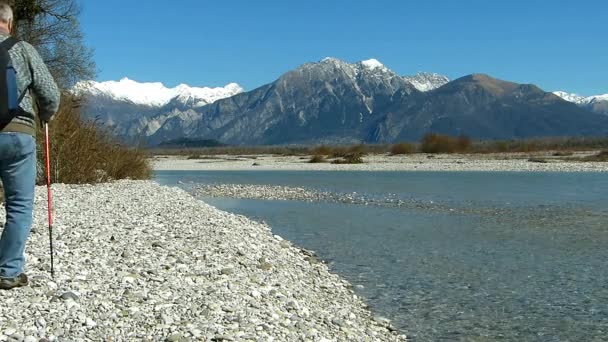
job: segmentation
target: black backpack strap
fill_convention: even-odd
[[[31,85],[32,84],[28,85],[24,90],[23,93],[19,96],[17,100],[17,104],[19,105],[27,93]]]
[[[12,36],[7,37],[1,44],[0,42],[0,48],[4,49],[8,52],[12,47],[20,41],[20,40]]]

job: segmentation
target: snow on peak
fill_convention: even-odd
[[[332,57],[327,57],[323,58],[320,62],[325,63],[332,62],[330,63],[342,62],[342,61],[336,58]]]
[[[585,97],[576,94],[564,92],[565,91],[555,91],[552,93],[558,96],[567,101],[575,103],[582,103],[585,99]]]
[[[580,105],[584,105],[601,101],[608,101],[608,94],[589,96],[587,97],[572,93],[568,93],[563,91],[555,91],[552,93],[558,96],[567,101],[575,103]]]
[[[370,59],[368,60],[360,61],[361,65],[370,70],[380,69],[385,70],[387,69],[383,64],[376,59]]]
[[[185,84],[181,84],[173,88],[168,88],[159,82],[155,82],[141,83],[125,77],[118,81],[107,81],[103,82],[87,81],[82,81],[76,84],[73,89],[74,93],[80,95],[106,96],[117,100],[131,102],[138,105],[145,105],[155,107],[159,107],[168,103],[176,97],[183,100],[192,100],[198,105],[203,105],[211,103],[223,98],[229,97],[244,91],[237,83],[231,83],[223,87],[212,88],[206,87],[191,87]]]
[[[448,77],[435,73],[420,72],[415,75],[411,76],[404,76],[403,78],[414,86],[418,90],[424,92],[432,90],[438,88],[442,86],[450,81]]]
[[[201,88],[193,87],[183,84],[181,84],[175,88],[169,90],[174,90],[178,98],[183,101],[193,100],[196,103],[195,106],[200,106],[215,102],[220,99],[226,98],[242,92],[244,91],[237,83],[231,83],[223,87],[212,88],[206,87]]]
[[[355,73],[359,73],[363,70],[367,70],[371,71],[380,70],[386,72],[390,70],[376,59],[371,59],[355,63],[351,63],[332,57],[325,57],[318,63],[322,64],[326,64],[339,67],[348,69]]]

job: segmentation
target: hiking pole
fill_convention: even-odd
[[[47,207],[48,211],[49,233],[50,249],[51,271],[51,276],[54,280],[54,265],[53,248],[52,225],[52,201],[51,188],[50,165],[49,140],[49,134],[48,123],[45,123],[45,145],[46,165],[47,187]]]

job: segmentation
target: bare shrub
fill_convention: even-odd
[[[323,163],[327,162],[326,158],[322,155],[315,155],[310,158],[309,163]]]
[[[394,145],[393,145],[390,150],[390,154],[392,155],[396,155],[411,154],[415,153],[416,149],[414,145],[409,143],[399,143]]]
[[[363,158],[362,160],[363,155],[358,153],[351,153],[346,155],[340,159],[333,160],[331,164],[359,164],[364,163]]]
[[[95,122],[88,122],[81,120],[79,103],[77,99],[64,94],[59,111],[49,125],[52,181],[62,183],[94,183],[126,178],[133,179],[150,179],[152,172],[145,151],[140,148],[130,148],[116,141],[114,137],[102,128],[98,127]],[[37,139],[38,160],[44,165],[44,131],[39,128]]]
[[[316,156],[327,156],[332,154],[332,149],[330,146],[324,145],[320,145],[322,146],[318,146],[312,149],[311,154],[315,155]]]

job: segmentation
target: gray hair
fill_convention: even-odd
[[[0,22],[8,23],[8,22],[13,20],[13,12],[11,8],[8,4],[4,2],[0,2]]]

